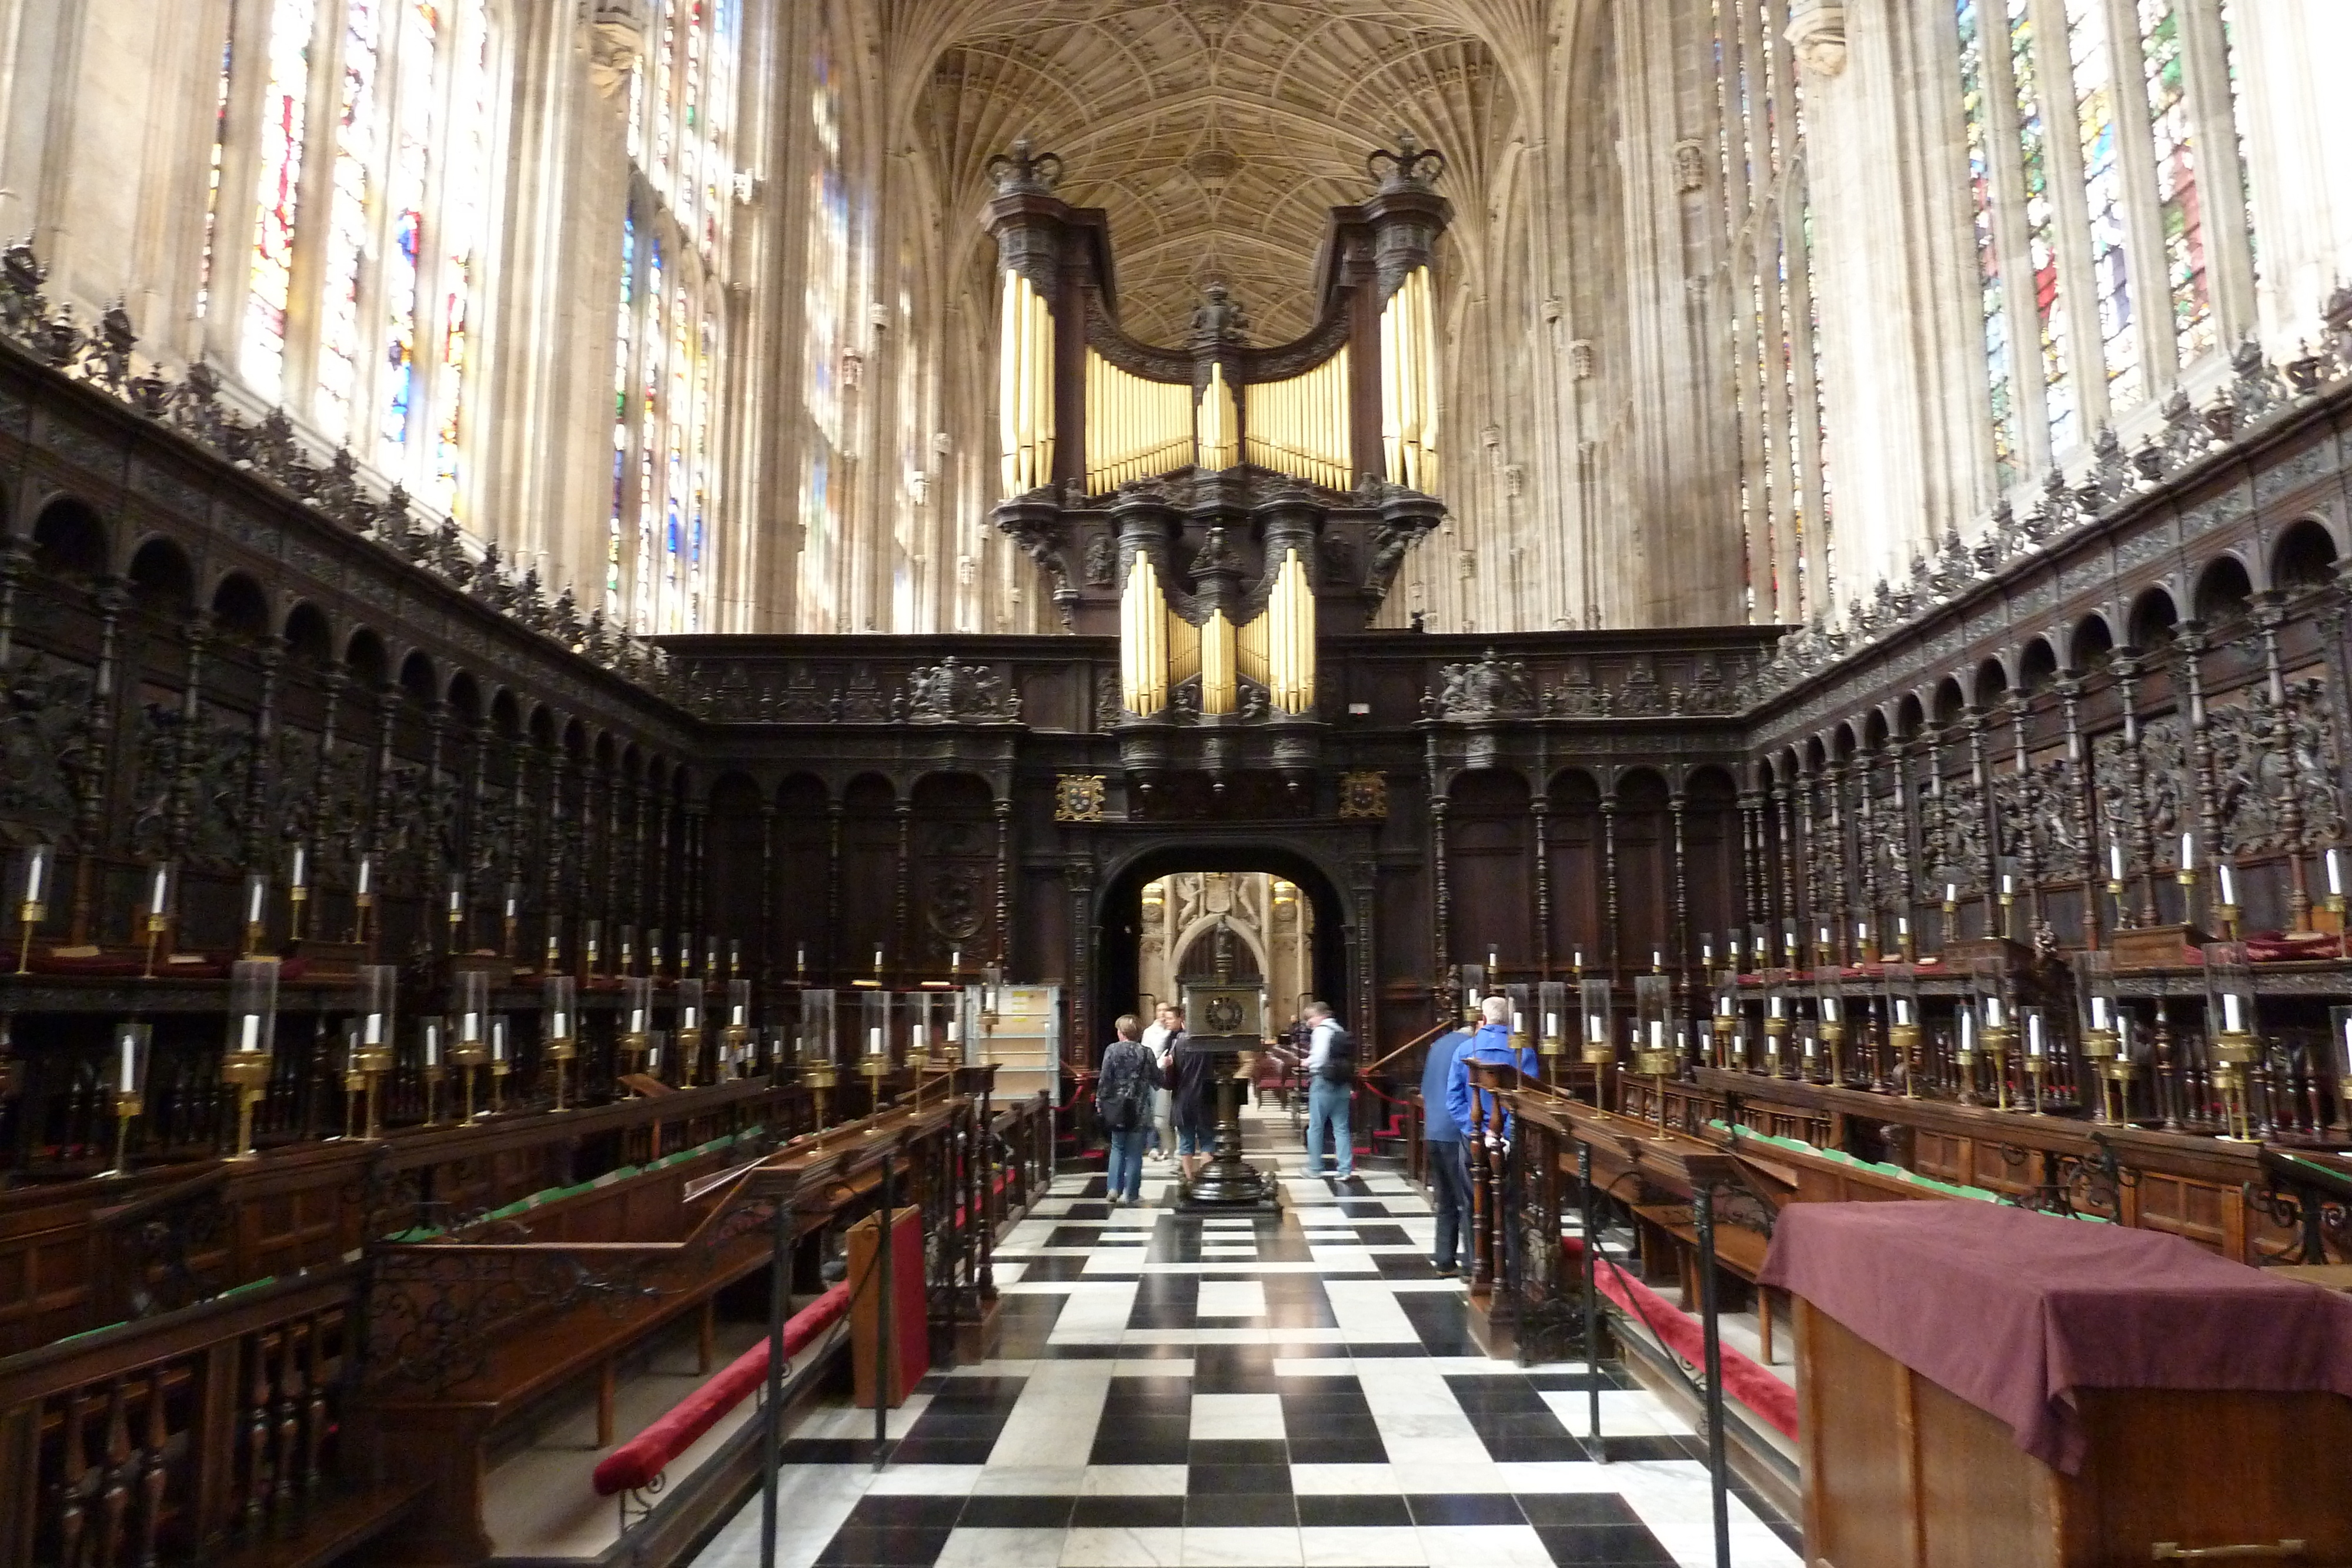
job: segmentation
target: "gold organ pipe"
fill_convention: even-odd
[[[1169,612],[1150,558],[1137,554],[1121,602],[1122,703],[1129,711],[1146,717],[1165,708],[1169,679],[1168,638]]]
[[[1195,414],[1190,384],[1157,382],[1132,375],[1109,362],[1089,348],[1085,382],[1088,408],[1085,463],[1088,492],[1101,495],[1130,482],[1186,465],[1194,460]]]
[[[1236,693],[1234,628],[1222,609],[1213,612],[1201,629],[1201,711],[1205,715],[1222,715],[1234,712]]]
[[[1407,276],[1383,310],[1381,321],[1382,450],[1391,478],[1433,495],[1437,486],[1438,377],[1433,298],[1428,268],[1419,267]]]
[[[1249,388],[1247,455],[1250,462],[1340,491],[1352,488],[1349,401],[1349,351],[1344,347],[1333,358],[1297,377],[1279,382],[1255,383]]]
[[[1020,337],[1018,333],[1018,290],[1021,281],[1019,274],[1007,272],[1004,278],[1000,325],[1000,444],[1003,490],[1007,497],[1021,494],[1019,455]]]

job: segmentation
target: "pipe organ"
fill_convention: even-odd
[[[1383,308],[1381,324],[1381,436],[1388,474],[1396,481],[1432,494],[1437,493],[1439,383],[1429,270],[1424,265],[1409,272]]]
[[[1086,419],[1086,482],[1088,492],[1097,494],[1191,465],[1195,461],[1194,417],[1190,386],[1147,380],[1116,367],[1090,348],[1087,352]]]
[[[1051,482],[1055,469],[1055,418],[1053,370],[1055,327],[1052,312],[1033,282],[1017,272],[1006,272],[1003,298],[1001,333],[1000,414],[1003,486],[1006,497],[1023,494]]]
[[[1192,745],[1171,733],[1228,732],[1198,754],[1212,774],[1267,765],[1297,780],[1318,741],[1318,634],[1365,626],[1406,553],[1437,522],[1442,364],[1435,328],[1435,251],[1452,212],[1434,188],[1444,160],[1408,141],[1366,160],[1378,188],[1359,205],[1334,208],[1309,289],[1318,308],[1307,332],[1284,344],[1253,343],[1244,307],[1218,282],[1206,287],[1181,343],[1147,343],[1122,328],[1108,220],[1059,198],[1060,160],[1020,147],[989,162],[997,192],[986,213],[1004,280],[1001,377],[1005,496],[993,518],[1046,573],[1052,595],[1072,630],[1119,632],[1116,710],[1101,706],[1134,769],[1148,775]]]
[[[1298,376],[1256,384],[1249,389],[1247,453],[1253,464],[1340,491],[1352,487],[1349,422],[1350,362],[1344,343],[1334,357]],[[1389,476],[1407,483],[1394,463],[1390,463]],[[1383,342],[1386,348],[1390,334],[1384,318]]]

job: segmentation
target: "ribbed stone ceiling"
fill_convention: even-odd
[[[899,37],[919,47],[927,22],[942,42],[912,116],[918,138],[928,143],[955,220],[986,200],[985,161],[1021,135],[1065,159],[1064,198],[1109,213],[1124,324],[1140,338],[1180,341],[1204,283],[1225,280],[1250,308],[1255,341],[1279,342],[1306,331],[1313,317],[1307,290],[1327,209],[1369,193],[1363,156],[1405,130],[1446,152],[1455,169],[1443,189],[1464,206],[1509,113],[1509,89],[1490,47],[1464,22],[1464,1],[1412,0],[1380,5],[1316,0],[944,0]],[[1483,0],[1488,10],[1527,11],[1532,0]]]

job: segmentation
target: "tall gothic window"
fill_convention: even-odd
[[[417,495],[428,508],[463,517],[467,387],[478,331],[481,263],[495,178],[492,31],[485,0],[272,0],[268,23],[258,163],[236,363],[247,385]],[[215,188],[198,309],[205,312],[216,288],[219,198]],[[213,180],[219,182],[233,82],[224,79]]]
[[[1832,601],[1831,494],[1811,203],[1804,161],[1805,106],[1785,31],[1789,21],[1785,0],[1716,0],[1714,11],[1723,135],[1717,151],[1728,239],[1729,331],[1740,444],[1739,494],[1745,528],[1750,614],[1766,619],[1800,622]]]
[[[2069,456],[2103,427],[2123,425],[2218,361],[2225,339],[2252,326],[2255,249],[2241,141],[2232,0],[1955,0],[1959,72],[1995,460],[2004,487]],[[2021,367],[2011,344],[2021,337],[2040,340]]]
[[[841,86],[828,28],[819,28],[813,54],[808,99],[813,153],[808,177],[804,315],[807,359],[804,395],[812,435],[805,462],[800,511],[803,531],[801,587],[804,608],[820,626],[836,612],[841,533],[841,476],[847,442],[845,406],[852,235],[849,193],[844,162]]]
[[[723,300],[730,216],[736,199],[733,127],[740,50],[740,0],[661,0],[647,56],[635,66],[629,86],[627,138],[632,189],[622,224],[622,274],[616,316],[614,483],[605,589],[607,612],[640,632],[691,632],[709,629],[717,444],[712,413],[724,347]]]

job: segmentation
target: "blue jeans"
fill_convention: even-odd
[[[1106,1196],[1135,1201],[1139,1198],[1143,1149],[1150,1129],[1149,1124],[1140,1124],[1133,1128],[1108,1132],[1108,1150],[1106,1167]]]
[[[1433,1263],[1442,1270],[1457,1266],[1457,1254],[1466,1257],[1471,1222],[1471,1204],[1464,1142],[1457,1139],[1429,1142],[1425,1146],[1425,1161],[1435,1224]]]
[[[1352,1084],[1329,1082],[1318,1076],[1310,1086],[1307,1133],[1307,1175],[1320,1175],[1323,1170],[1323,1147],[1327,1127],[1332,1137],[1338,1166],[1336,1175],[1344,1180],[1353,1174],[1351,1116]]]

